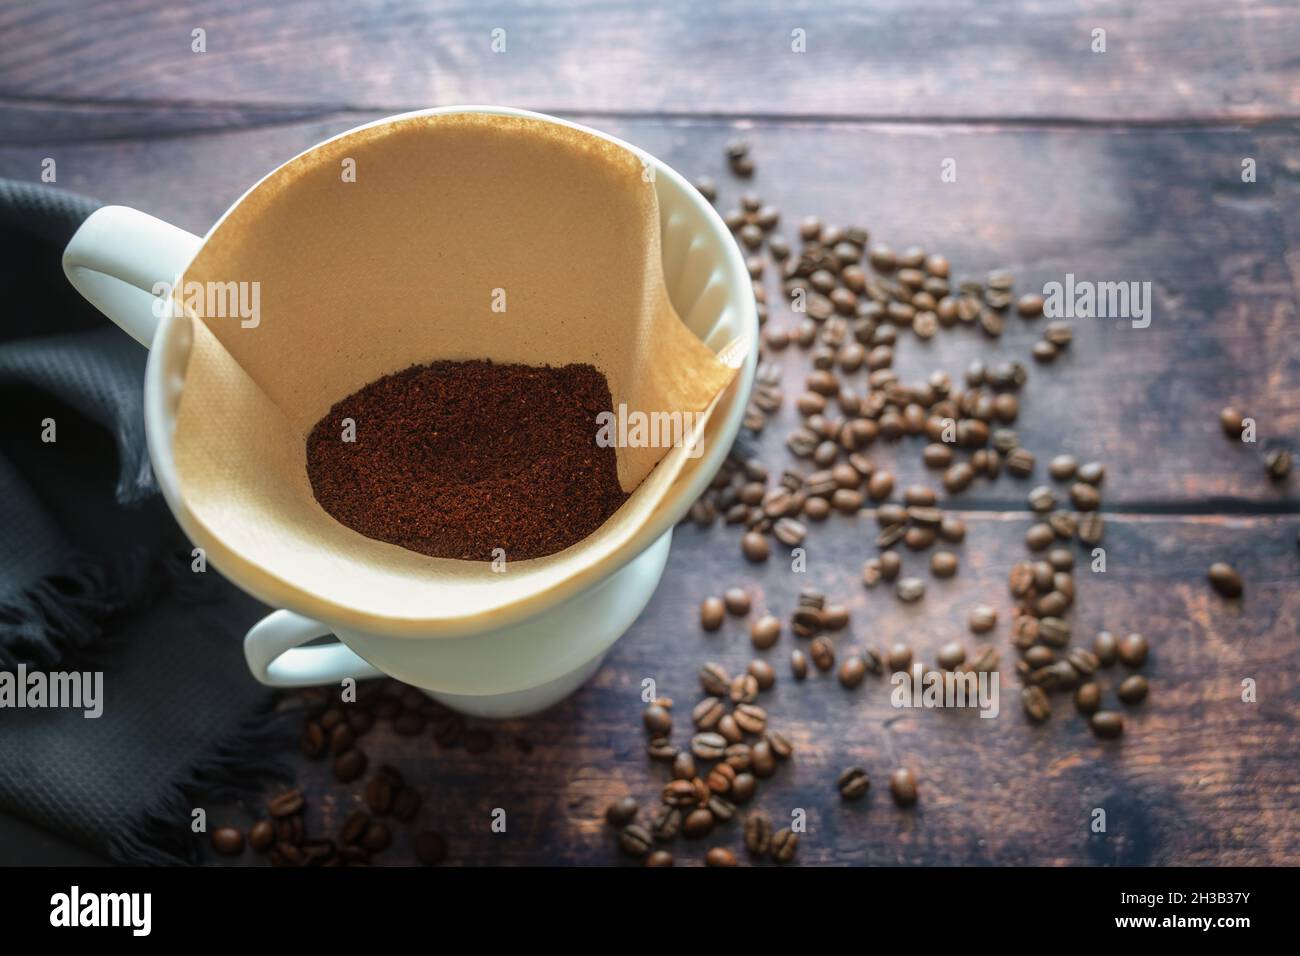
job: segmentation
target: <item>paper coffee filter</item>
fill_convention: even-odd
[[[674,480],[691,461],[685,448],[617,448],[619,481],[632,497],[599,530],[566,551],[493,571],[490,564],[429,557],[365,537],[335,521],[315,501],[306,475],[305,436],[334,403],[386,374],[435,360],[480,359],[538,365],[589,362],[607,377],[615,409],[696,413],[710,413],[735,376],[749,343],[732,343],[716,356],[681,321],[669,299],[662,271],[658,202],[638,155],[586,131],[521,117],[464,113],[409,117],[356,131],[297,158],[256,186],[211,234],[177,288],[177,299],[194,306],[185,290],[231,283],[256,283],[256,316],[187,311],[193,334],[172,444],[179,490],[195,542],[253,592],[333,622],[363,629],[458,633],[519,618],[554,588],[595,582],[635,544],[637,533],[670,497]]]

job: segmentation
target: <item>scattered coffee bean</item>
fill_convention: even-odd
[[[643,714],[643,722],[646,729],[652,736],[667,736],[672,730],[672,718],[668,710],[656,704],[652,704],[646,708]]]
[[[745,616],[750,612],[751,600],[747,592],[740,588],[730,588],[724,594],[724,602],[727,612],[736,616]]]
[[[968,626],[972,633],[980,634],[990,632],[997,624],[997,613],[995,609],[988,605],[981,604],[974,607],[968,615]]]
[[[896,589],[897,598],[906,603],[913,603],[920,600],[924,596],[925,590],[925,585],[922,579],[914,577],[909,577],[899,580]]]
[[[868,791],[870,783],[868,773],[862,767],[850,767],[842,772],[838,778],[837,785],[842,798],[848,800],[858,800],[865,796]]]
[[[627,826],[635,817],[638,810],[638,805],[635,799],[630,796],[626,796],[610,804],[606,810],[605,817],[608,824],[618,827]]]
[[[725,606],[723,601],[716,597],[708,597],[702,603],[700,609],[700,622],[704,630],[712,632],[718,630],[721,626],[725,617]]]
[[[1119,656],[1118,642],[1112,633],[1108,631],[1100,631],[1093,640],[1092,648],[1101,667],[1110,667],[1118,660]]]
[[[1148,644],[1143,635],[1132,632],[1119,641],[1117,649],[1119,660],[1128,667],[1138,667],[1145,663],[1148,655]]]
[[[850,689],[855,688],[861,684],[865,676],[867,668],[863,658],[855,654],[844,659],[839,669],[838,678],[842,686]]]
[[[1215,590],[1224,597],[1231,599],[1240,597],[1243,592],[1243,584],[1240,575],[1229,565],[1223,562],[1214,562],[1208,570],[1208,579]]]
[[[780,620],[769,614],[757,619],[751,627],[751,642],[754,647],[761,650],[767,649],[773,646],[779,638],[781,627]]]
[[[767,814],[761,811],[754,811],[747,815],[744,825],[744,841],[747,851],[754,856],[766,856],[770,851],[772,842],[773,828],[770,819]]]
[[[1123,715],[1114,711],[1099,711],[1092,714],[1089,721],[1091,729],[1098,737],[1112,739],[1121,736],[1123,732]]]
[[[673,867],[674,863],[674,856],[668,851],[660,849],[652,851],[646,858],[644,866],[655,868]]]
[[[1231,438],[1238,439],[1242,436],[1245,426],[1245,415],[1233,407],[1225,407],[1220,414],[1220,425],[1225,434]]]
[[[1081,714],[1090,715],[1096,712],[1100,709],[1102,698],[1101,688],[1097,683],[1089,681],[1079,685],[1075,692],[1074,700],[1077,709]]]
[[[625,827],[620,833],[619,844],[623,852],[633,857],[644,857],[652,847],[652,836],[643,826],[632,824]]]
[[[747,671],[755,680],[760,691],[768,690],[775,684],[776,676],[774,668],[766,660],[754,660],[748,666]]]
[[[814,639],[809,648],[809,654],[814,664],[819,670],[826,671],[832,667],[835,659],[834,646],[828,638],[822,636]]]
[[[915,776],[910,769],[900,768],[892,772],[890,779],[890,786],[891,794],[896,804],[901,807],[909,806],[917,802],[918,792]]]
[[[1148,693],[1149,687],[1147,679],[1139,674],[1132,674],[1123,680],[1116,691],[1118,699],[1127,704],[1137,704],[1144,700]]]
[[[1027,715],[1035,722],[1042,722],[1048,719],[1051,713],[1050,701],[1041,686],[1029,686],[1022,689],[1021,694],[1022,704]]]
[[[796,649],[791,652],[791,665],[792,673],[796,680],[802,680],[807,676],[808,668],[807,659],[805,654],[800,650]]]
[[[734,854],[730,850],[723,847],[712,847],[707,851],[705,859],[706,865],[710,867],[733,867],[737,865],[737,861]]]
[[[798,837],[790,828],[784,828],[773,835],[771,843],[771,855],[776,862],[785,863],[792,861],[797,851]]]
[[[243,833],[237,828],[228,826],[215,828],[211,836],[211,844],[216,852],[225,856],[232,856],[240,854],[244,848],[245,842]]]
[[[946,551],[935,551],[931,557],[931,571],[934,576],[940,578],[950,578],[955,574],[958,568],[958,558],[954,553]]]

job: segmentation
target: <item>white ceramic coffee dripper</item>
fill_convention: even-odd
[[[255,625],[244,638],[247,663],[258,681],[277,687],[307,686],[386,674],[421,688],[450,707],[476,716],[509,717],[544,709],[576,690],[599,666],[610,646],[624,633],[648,603],[663,573],[674,525],[703,491],[727,454],[739,428],[756,363],[758,326],[750,279],[737,246],[718,214],[688,182],[664,163],[615,138],[560,119],[526,111],[493,107],[454,107],[401,114],[338,135],[409,118],[448,113],[472,112],[525,117],[584,130],[630,149],[652,167],[660,211],[663,269],[670,299],[690,329],[715,351],[738,339],[748,344],[744,365],[709,420],[701,460],[681,474],[645,532],[643,549],[611,564],[604,577],[582,591],[540,602],[532,615],[495,628],[433,634],[364,629],[308,617],[293,610],[294,601],[236,555],[209,552],[208,560],[237,585],[272,606],[286,606]],[[64,272],[81,294],[150,351],[145,380],[146,437],[158,485],[183,530],[194,539],[195,520],[181,496],[171,442],[190,346],[190,323],[158,308],[152,289],[177,282],[221,221],[202,239],[131,208],[108,206],[94,212],[73,237],[64,254]],[[333,633],[340,643],[303,645]],[[253,191],[253,187],[223,215],[222,220]]]

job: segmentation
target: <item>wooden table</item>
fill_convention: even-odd
[[[1007,665],[1001,717],[893,709],[883,680],[848,691],[824,675],[797,685],[788,675],[789,631],[769,653],[780,677],[762,703],[799,749],[753,801],[781,820],[802,807],[809,823],[797,856],[804,864],[1300,864],[1300,666],[1295,655],[1300,609],[1297,482],[1268,482],[1254,447],[1226,441],[1216,416],[1230,402],[1257,418],[1261,438],[1300,451],[1300,69],[1300,10],[1286,3],[1103,2],[1072,10],[1018,0],[1010,11],[975,1],[787,4],[774,13],[739,3],[645,5],[479,4],[203,3],[154,10],[145,2],[0,5],[0,175],[38,180],[44,157],[57,159],[58,185],[143,209],[199,233],[259,175],[323,137],[390,112],[460,102],[500,103],[559,113],[631,140],[690,176],[716,177],[724,210],[748,187],[782,209],[786,237],[804,214],[869,228],[877,240],[945,252],[959,278],[1009,267],[1023,292],[1064,277],[1152,282],[1155,313],[1149,329],[1077,319],[1074,344],[1056,364],[1031,367],[1018,433],[1041,462],[1059,451],[1105,462],[1106,574],[1078,573],[1075,633],[1143,631],[1152,644],[1150,701],[1129,711],[1122,741],[1099,742],[1062,697],[1049,724],[1028,724]],[[377,728],[364,743],[373,761],[397,764],[426,796],[416,827],[444,831],[455,863],[624,863],[601,816],[609,800],[631,793],[652,809],[666,773],[645,759],[639,687],[647,676],[677,702],[676,739],[686,740],[700,663],[713,659],[736,671],[755,655],[739,621],[705,636],[696,622],[700,599],[736,584],[785,619],[805,584],[849,605],[853,620],[839,647],[909,641],[924,660],[964,630],[967,609],[983,600],[1003,612],[993,639],[1009,663],[1007,569],[1024,555],[1028,483],[1004,475],[951,501],[970,526],[957,578],[929,582],[926,600],[911,607],[859,583],[859,567],[876,550],[871,516],[833,517],[810,534],[806,576],[776,558],[757,568],[739,560],[736,529],[680,527],[659,593],[589,686],[547,715],[492,726],[496,745],[479,756]],[[972,358],[1027,357],[1043,325],[1012,318],[998,344],[964,328],[924,343],[903,335],[895,367],[907,381],[941,367],[957,377]],[[793,463],[783,445],[807,361],[794,348],[779,356],[788,402],[760,439],[761,455],[776,471]],[[301,763],[315,830],[332,829],[357,799],[318,763]],[[874,446],[871,456],[905,483],[927,480],[915,441]],[[1211,561],[1231,561],[1247,580],[1245,600],[1227,603],[1205,585]],[[921,801],[899,812],[884,791],[890,769],[907,764],[919,774]],[[751,141],[759,172],[746,184],[727,176],[722,146],[737,135]],[[834,778],[850,764],[866,766],[875,783],[866,802],[843,805]],[[707,845],[741,846],[735,823],[702,841],[676,844],[679,862],[699,862]],[[793,322],[769,270],[773,324]],[[385,861],[413,860],[406,828]],[[1107,834],[1088,829],[1096,807],[1107,810]],[[940,182],[941,162],[957,160],[957,183]],[[1242,679],[1257,681],[1258,702],[1241,701]],[[190,52],[194,28],[205,29],[207,53]],[[491,832],[493,809],[506,809],[506,833]],[[791,52],[793,30],[805,30],[806,53]],[[490,49],[495,28],[505,29],[506,52]],[[1255,160],[1256,182],[1241,181],[1245,158]],[[1093,52],[1095,29],[1105,30],[1106,52]]]

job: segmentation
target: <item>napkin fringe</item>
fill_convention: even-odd
[[[11,666],[19,662],[45,667],[56,664],[71,652],[89,650],[103,635],[102,622],[111,616],[137,606],[150,596],[156,586],[150,574],[152,559],[147,551],[139,550],[112,564],[84,555],[73,555],[65,569],[49,574],[0,601],[0,664]]]
[[[213,805],[249,801],[261,795],[268,783],[290,781],[294,775],[280,757],[293,737],[289,732],[292,722],[302,718],[294,709],[275,713],[272,708],[241,720],[237,730],[189,767],[178,779],[166,785],[141,819],[113,838],[107,847],[110,857],[117,863],[148,866],[188,865],[202,862],[206,834],[192,831],[192,811],[200,806],[210,811]],[[206,825],[210,833],[213,825],[210,815]]]

